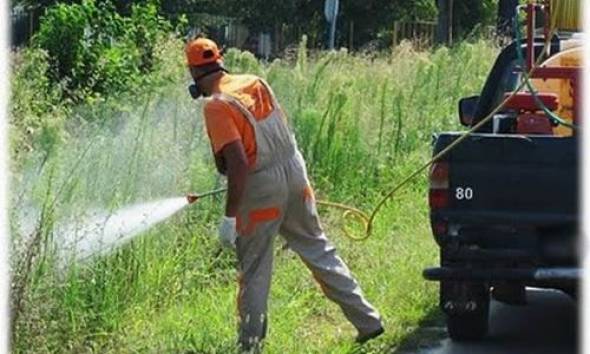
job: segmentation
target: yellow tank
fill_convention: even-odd
[[[570,81],[565,79],[531,79],[532,83],[538,92],[547,92],[557,94],[559,99],[559,106],[555,113],[560,117],[569,122],[573,121],[574,104],[572,86]],[[579,47],[563,51],[545,61],[541,66],[546,67],[555,67],[559,66],[570,67],[581,67],[583,62],[583,48]],[[572,129],[563,126],[554,127],[554,135],[565,136],[572,136]]]

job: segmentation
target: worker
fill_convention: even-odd
[[[316,279],[326,296],[338,304],[346,317],[358,331],[357,342],[363,343],[384,333],[379,313],[364,297],[358,284],[322,230],[316,208],[314,195],[309,183],[304,160],[287,125],[285,114],[268,83],[255,75],[232,75],[225,70],[221,53],[216,43],[206,38],[198,38],[188,42],[185,49],[189,69],[194,82],[189,89],[194,98],[202,97],[205,101],[203,109],[206,129],[210,140],[218,171],[228,177],[228,191],[225,212],[219,227],[219,237],[222,243],[235,249],[237,254],[239,286],[238,293],[239,333],[238,343],[243,351],[259,351],[267,329],[267,301],[271,279],[273,256],[273,242],[277,234],[282,235],[290,249],[297,253]]]

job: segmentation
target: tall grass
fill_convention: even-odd
[[[230,252],[223,252],[215,239],[216,222],[221,213],[224,198],[203,200],[112,253],[81,264],[56,267],[55,224],[81,217],[94,209],[115,210],[127,204],[211,189],[222,182],[214,173],[210,150],[202,122],[200,105],[190,99],[184,86],[190,81],[183,69],[180,45],[170,44],[168,65],[161,66],[177,79],[152,88],[93,105],[77,107],[67,123],[68,141],[54,148],[48,157],[30,154],[13,174],[12,261],[15,290],[12,294],[14,316],[13,351],[17,353],[173,352],[226,353],[233,349],[236,324],[235,295],[235,258]],[[406,42],[392,52],[369,56],[351,55],[345,52],[307,53],[301,46],[297,58],[276,61],[265,66],[249,54],[230,50],[225,57],[230,71],[256,73],[268,79],[285,109],[308,164],[317,196],[368,208],[391,186],[429,156],[431,135],[437,131],[457,129],[456,102],[460,97],[478,92],[497,49],[485,41],[429,52],[417,52]],[[360,282],[366,294],[384,316],[387,334],[363,350],[372,353],[390,352],[436,305],[436,286],[421,280],[421,268],[437,262],[437,252],[429,232],[425,194],[425,178],[420,178],[399,195],[378,218],[373,237],[364,243],[354,243],[343,237],[336,226],[340,218],[330,210],[322,210],[327,231]],[[266,350],[270,353],[339,353],[352,351],[354,331],[335,305],[326,300],[293,252],[277,247],[270,311],[270,327]]]

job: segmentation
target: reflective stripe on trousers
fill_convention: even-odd
[[[277,234],[281,234],[291,249],[297,253],[319,283],[325,295],[338,304],[349,321],[362,333],[369,333],[381,327],[380,314],[365,299],[358,284],[341,258],[337,256],[335,247],[329,242],[321,228],[312,191],[308,179],[304,161],[286,124],[281,110],[269,86],[261,80],[268,89],[273,101],[274,110],[267,119],[257,122],[248,110],[236,100],[225,95],[216,96],[233,104],[241,110],[253,126],[257,145],[256,166],[248,176],[245,191],[238,211],[238,224],[237,255],[239,263],[240,286],[238,296],[238,306],[240,319],[239,340],[242,347],[247,349],[258,344],[265,337],[267,324],[267,300],[270,288],[273,257],[273,242]]]

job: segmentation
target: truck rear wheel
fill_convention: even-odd
[[[458,314],[447,315],[447,330],[450,338],[454,341],[473,341],[481,339],[486,336],[488,329],[488,310],[484,311],[480,311]]]
[[[442,282],[442,286],[446,288],[442,295],[443,305],[446,315],[447,330],[450,338],[454,341],[472,341],[481,339],[486,336],[488,329],[488,324],[490,299],[489,288],[487,285],[479,283],[463,282]]]

